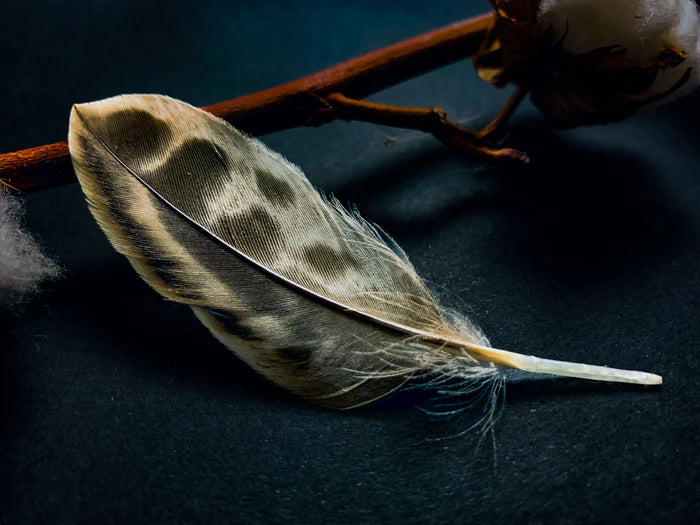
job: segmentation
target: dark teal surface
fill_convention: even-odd
[[[487,166],[457,156],[422,134],[357,123],[293,130],[264,137],[266,142],[303,168],[314,184],[358,205],[360,212],[391,233],[446,302],[469,313],[498,347],[540,356],[650,371],[665,376],[662,389],[566,380],[524,380],[508,385],[504,409],[495,429],[495,448],[476,431],[452,439],[481,415],[472,411],[450,421],[435,421],[412,406],[421,396],[405,394],[372,409],[336,413],[300,402],[256,375],[209,335],[187,308],[161,300],[110,247],[89,214],[77,185],[31,195],[26,200],[28,225],[66,269],[64,279],[46,286],[46,292],[23,311],[0,316],[1,523],[311,523],[457,523],[691,522],[700,515],[700,409],[697,360],[700,337],[700,152],[697,146],[698,97],[691,97],[657,112],[612,125],[556,133],[528,103],[519,111],[503,141],[531,153],[529,166]],[[161,92],[200,106],[259,90],[487,9],[487,2],[218,2],[145,5],[141,2],[35,2],[3,7],[0,25],[0,152],[65,139],[70,105],[127,92]],[[441,107],[470,127],[488,122],[509,95],[481,82],[465,61],[376,95],[373,99],[398,104]]]

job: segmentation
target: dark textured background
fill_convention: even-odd
[[[506,407],[496,427],[496,451],[475,432],[443,441],[475,422],[478,412],[448,421],[434,421],[412,406],[416,396],[401,396],[372,409],[340,414],[302,403],[259,378],[209,335],[187,308],[162,301],[109,246],[86,209],[76,185],[28,196],[27,223],[65,268],[65,276],[19,314],[3,313],[0,360],[1,460],[0,520],[10,523],[304,522],[313,519],[341,522],[684,522],[700,515],[698,363],[700,267],[700,154],[695,137],[699,114],[697,97],[619,124],[554,133],[528,104],[519,111],[505,141],[532,154],[530,166],[488,167],[462,159],[423,135],[358,123],[294,130],[265,137],[266,142],[303,167],[313,183],[356,205],[366,217],[379,223],[403,245],[419,271],[452,303],[469,312],[499,347],[549,357],[651,371],[665,376],[662,389],[560,380],[525,381],[508,386]],[[131,92],[158,92],[203,105],[269,87],[390,43],[486,10],[487,2],[371,2],[237,2],[143,7],[142,2],[33,2],[3,7],[0,19],[0,152],[65,139],[70,104]],[[451,116],[475,127],[494,115],[508,94],[483,84],[465,61],[376,95],[375,99],[398,104],[442,105]],[[387,135],[399,139],[385,147]]]

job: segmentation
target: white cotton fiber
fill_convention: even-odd
[[[654,93],[663,92],[669,88],[692,66],[691,79],[675,96],[687,93],[700,84],[700,17],[694,0],[541,0],[538,19],[541,26],[551,26],[558,38],[564,37],[563,44],[565,50],[575,54],[606,46],[621,46],[627,49],[629,58],[640,59],[655,57],[664,43],[670,43],[687,52],[687,58],[679,67],[667,69],[661,73],[653,89]]]
[[[21,204],[17,199],[7,195],[0,188],[0,308],[18,303],[29,293],[36,292],[41,281],[58,276],[60,267],[44,255],[36,242],[29,233],[23,230],[21,225],[23,212]]]

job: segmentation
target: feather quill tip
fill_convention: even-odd
[[[541,358],[534,356],[522,354],[474,344],[466,348],[476,359],[483,358],[496,364],[529,372],[535,373],[600,381],[619,382],[647,385],[662,385],[662,377],[656,374],[638,371],[618,369],[603,366]]]
[[[533,356],[523,356],[522,363],[518,363],[517,368],[533,372],[591,380],[651,385],[662,385],[662,377],[656,374],[639,371],[618,369],[602,366],[540,358]]]

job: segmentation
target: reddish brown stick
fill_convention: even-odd
[[[449,25],[350,60],[309,76],[266,90],[208,106],[203,109],[230,122],[240,129],[254,135],[259,135],[303,125],[320,125],[343,116],[331,111],[321,98],[331,93],[339,93],[352,98],[362,98],[400,82],[474,54],[479,48],[493,21],[493,16],[489,13]],[[22,192],[36,191],[75,182],[66,141],[0,155],[0,181]]]

